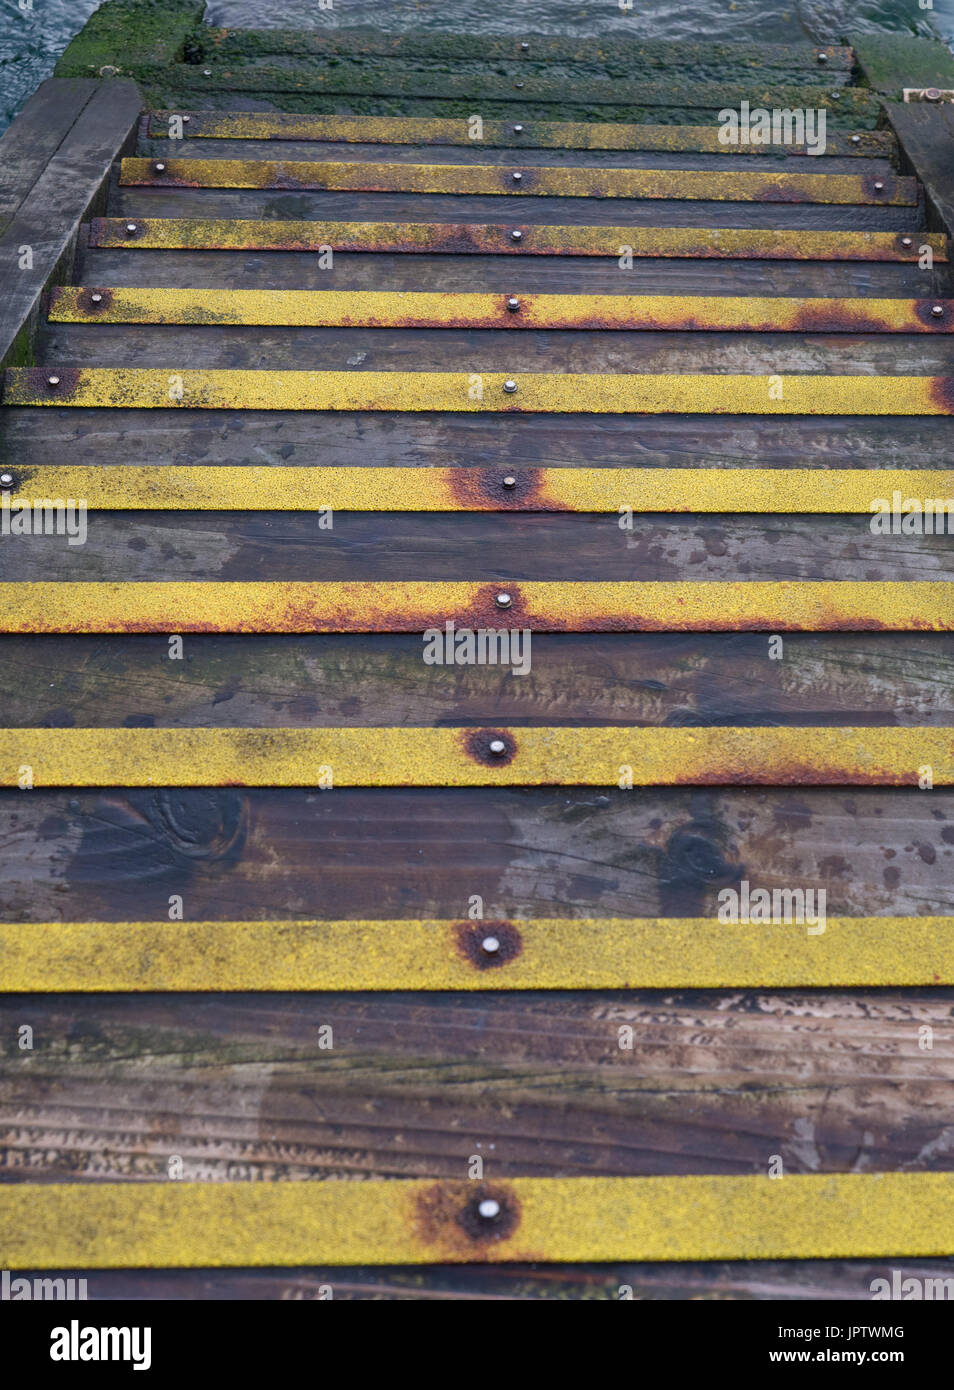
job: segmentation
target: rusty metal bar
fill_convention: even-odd
[[[295,786],[307,787],[404,786],[437,787],[500,785],[633,787],[637,786],[834,785],[893,786],[954,785],[954,727],[780,727],[631,728],[611,727],[439,728],[11,728],[0,730],[0,787]]]
[[[154,111],[149,116],[148,134],[153,138],[168,138],[172,128],[188,139],[281,140],[423,146],[499,147],[678,152],[807,155],[812,147],[804,144],[721,143],[718,126],[666,125],[545,121],[532,118],[516,121],[483,119],[480,138],[475,138],[473,123],[465,118],[442,118],[312,115],[278,112],[241,112],[208,110],[184,112]],[[826,156],[891,157],[897,149],[893,135],[888,131],[828,132],[824,152]]]
[[[421,632],[443,628],[448,620],[465,629],[528,629],[532,631],[954,631],[952,585],[943,581],[762,581],[538,582],[499,583],[389,580],[348,582],[257,581],[11,582],[0,584],[0,633],[264,632],[287,633],[342,632]]]
[[[407,920],[0,923],[0,993],[182,991],[442,990],[766,988],[929,986],[954,984],[954,917],[818,917],[813,892],[785,890],[780,898],[777,923],[722,923],[714,918],[489,920]]]
[[[307,290],[251,290],[79,287],[68,286],[51,290],[49,316],[51,322],[309,327],[371,327],[703,331],[903,333],[949,333],[954,331],[954,301],[948,299],[784,298],[777,297],[592,294],[531,294]]]
[[[491,1262],[639,1261],[948,1256],[954,1254],[954,1172],[788,1174],[781,1182],[765,1175],[455,1180],[88,1183],[0,1184],[0,1264],[7,1269],[355,1265]]]
[[[5,374],[3,403],[7,405],[155,408],[505,413],[572,413],[816,415],[954,415],[954,377],[833,375],[643,374],[485,373],[214,370],[50,367],[8,369]]]
[[[132,217],[92,219],[89,244],[95,248],[152,249],[373,252],[435,254],[567,255],[648,258],[761,259],[777,260],[917,262],[928,248],[934,261],[948,261],[948,238],[942,233],[658,227],[626,227],[482,224],[395,223]]]
[[[885,173],[863,175],[695,171],[642,169],[389,163],[250,160],[145,159],[132,157],[122,159],[120,181],[123,186],[398,192],[467,195],[503,195],[836,204],[917,205],[917,179]]]
[[[368,467],[129,465],[7,467],[5,474],[10,510],[43,498],[82,499],[90,510],[225,510],[429,512],[618,512],[626,506],[635,512],[863,514],[888,509],[913,497],[932,517],[954,516],[954,471],[930,470],[790,468],[576,468]]]

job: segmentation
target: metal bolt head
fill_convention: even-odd
[[[504,488],[513,489],[516,485],[516,477],[513,475],[506,475],[502,480],[502,485]]]
[[[511,240],[515,242],[519,242],[522,240],[523,234],[521,230],[515,229],[511,233]]]
[[[0,474],[0,486],[7,488],[12,486],[14,479],[12,474],[8,473]]]
[[[186,114],[181,117],[182,121],[185,123],[191,122],[191,115]]]
[[[514,296],[510,296],[506,301],[506,306],[509,311],[514,312],[518,311],[520,308],[520,302],[518,297]]]
[[[905,247],[910,247],[913,243],[911,237],[907,236],[901,238],[901,245]]]
[[[516,171],[512,173],[512,178],[513,182],[518,183],[522,181],[523,176],[521,172]]]
[[[495,603],[498,608],[507,608],[511,606],[512,602],[512,597],[510,593],[505,591],[500,591],[495,597]],[[499,750],[495,748],[492,742],[491,747],[491,751],[502,751],[503,745],[501,744]]]
[[[861,143],[861,138],[859,134],[855,134],[850,137],[852,143],[857,145]]]
[[[943,305],[937,304],[932,307],[931,312],[932,316],[937,317],[943,316],[944,312]]]
[[[203,71],[203,75],[207,76],[211,76],[212,74],[212,70],[210,69],[204,69]]]
[[[518,123],[513,125],[513,132],[517,134],[521,134],[524,128],[522,124]]]
[[[52,375],[47,378],[47,384],[52,387],[57,387],[60,383],[60,379],[57,375]]]
[[[522,41],[520,44],[520,49],[525,52],[530,50],[529,49],[530,46],[528,41]]]
[[[481,940],[481,948],[485,953],[492,954],[496,953],[500,948],[500,943],[497,937],[490,935]]]
[[[934,102],[939,101],[941,97],[941,90],[937,88],[931,87],[924,90],[924,98],[929,101]]]
[[[521,89],[525,86],[523,81],[518,81],[514,84],[516,89]]]
[[[95,291],[91,296],[91,301],[94,303],[98,303],[102,302],[103,297],[101,293]]]
[[[885,186],[883,181],[875,181],[874,186],[875,191],[883,191]]]
[[[822,63],[827,62],[827,54],[823,52],[819,52],[817,56],[818,56],[818,61]]]
[[[517,390],[517,384],[513,379],[508,379],[503,383],[503,388],[506,393],[515,393]]]
[[[125,229],[127,234],[133,234],[137,232],[138,228],[136,224],[132,223],[127,223]]]
[[[493,1199],[483,1199],[478,1206],[478,1212],[481,1218],[485,1220],[492,1220],[498,1217],[501,1209],[499,1202]]]
[[[164,172],[166,170],[166,166],[164,162],[157,162],[154,166],[155,172],[160,173]]]
[[[506,745],[503,740],[496,739],[498,740],[492,740],[489,745],[489,751],[494,755],[499,756],[506,752]]]

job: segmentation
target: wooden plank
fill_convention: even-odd
[[[92,80],[51,78],[40,84],[24,105],[14,121],[0,136],[0,234],[4,230],[43,172],[46,166],[97,89],[98,84]]]
[[[954,172],[952,168],[951,149],[954,142],[954,113],[950,105],[935,106],[930,104],[890,102],[886,104],[887,115],[899,139],[907,166],[914,171],[924,187],[925,195],[933,226],[950,230],[954,225]]]
[[[140,97],[135,84],[126,81],[101,84],[60,139],[56,150],[0,237],[0,262],[11,265],[20,260],[23,245],[31,248],[32,265],[15,273],[0,316],[0,363],[29,360],[31,336],[43,290],[52,281],[69,273],[80,223],[98,206],[113,160],[132,140],[138,120]],[[18,130],[16,120],[10,132]]]
[[[954,579],[954,554],[945,535],[884,535],[872,533],[869,518],[822,515],[778,517],[769,522],[757,515],[690,517],[634,513],[632,531],[620,529],[617,517],[552,513],[371,514],[338,513],[330,527],[320,528],[313,513],[138,513],[108,512],[87,521],[85,544],[72,547],[61,533],[5,538],[0,548],[0,573],[6,582],[54,584],[60,581],[113,583],[162,582],[170,572],[180,581],[393,584],[427,573],[430,582],[459,583],[462,575],[485,588],[490,603],[497,589],[548,581],[558,592],[585,572],[597,583],[704,582],[859,581],[868,585],[920,582],[932,585],[944,611],[944,585]],[[17,614],[8,611],[3,616],[15,626]],[[440,626],[446,615],[439,609],[434,617]]]
[[[290,724],[444,726],[479,722],[491,708],[504,723],[642,723],[654,725],[954,724],[954,635],[911,634],[889,638],[875,634],[790,634],[784,638],[781,659],[773,660],[765,634],[536,634],[532,642],[532,681],[492,665],[424,665],[419,635],[259,637],[197,634],[185,639],[183,662],[168,659],[168,643],[161,635],[115,636],[4,637],[2,652],[17,677],[3,693],[6,726],[173,727],[279,727]]]
[[[0,863],[4,884],[3,917],[11,921],[168,919],[171,893],[182,896],[188,920],[275,919],[293,906],[297,916],[310,917],[452,916],[467,915],[469,895],[480,894],[486,919],[528,916],[715,915],[720,889],[748,879],[753,886],[826,890],[828,913],[856,916],[954,913],[954,879],[950,873],[954,795],[950,790],[878,789],[657,788],[645,791],[493,787],[478,789],[278,789],[13,790],[0,792]],[[166,644],[156,644],[155,661],[168,660]]]

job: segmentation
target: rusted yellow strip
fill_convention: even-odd
[[[927,778],[934,786],[954,784],[954,727],[625,728],[621,727],[403,728],[21,728],[0,730],[0,786],[308,786],[371,786],[587,785],[605,787],[663,785],[849,785],[916,786]]]
[[[49,315],[52,322],[197,325],[288,326],[620,330],[694,330],[771,332],[948,333],[954,330],[954,302],[948,299],[772,298],[752,296],[574,295],[367,291],[251,290],[81,287],[60,287],[51,291]]]
[[[595,150],[692,152],[720,154],[807,154],[809,146],[796,144],[766,145],[720,143],[719,127],[609,123],[557,122],[526,119],[518,121],[482,120],[479,138],[475,138],[475,123],[466,119],[317,115],[272,112],[156,111],[150,115],[149,132],[153,138],[169,137],[172,130],[178,133],[173,137],[254,140],[288,140],[349,143],[544,148]],[[856,133],[828,132],[824,152],[829,156],[891,157],[896,147],[889,131],[860,131]]]
[[[878,498],[891,506],[895,495],[944,504],[954,519],[954,471],[924,470],[705,468],[515,468],[363,467],[131,465],[7,467],[10,508],[44,498],[83,499],[90,510],[226,510],[455,511],[617,512],[624,506],[636,512],[817,513],[869,513]],[[939,506],[934,506],[939,533],[945,523]]]
[[[785,890],[778,915],[789,905],[789,924],[721,923],[713,918],[496,921],[401,920],[170,922],[0,924],[0,992],[211,991],[573,989],[759,987],[777,988],[954,985],[954,917],[818,918],[813,895]]]
[[[599,167],[460,165],[394,163],[123,158],[119,183],[125,186],[395,192],[473,195],[514,194],[543,196],[839,204],[916,205],[917,180],[886,173],[877,175],[690,171]]]
[[[91,220],[90,245],[99,248],[269,250],[416,253],[610,256],[618,258],[626,253],[638,258],[792,259],[796,260],[917,262],[929,247],[934,261],[948,261],[947,237],[941,233],[660,227],[644,228],[538,225],[345,222],[136,217]]]
[[[622,374],[490,373],[291,371],[51,367],[10,369],[5,373],[4,404],[132,408],[195,408],[216,409],[558,413],[687,413],[780,415],[954,415],[954,377],[832,375]]]
[[[479,1181],[428,1180],[206,1183],[185,1181],[0,1185],[0,1263],[7,1269],[347,1265],[501,1262],[640,1261],[938,1256],[954,1255],[954,1173],[880,1173],[604,1178],[525,1178]]]
[[[783,581],[509,582],[383,581],[263,581],[11,582],[0,584],[0,633],[237,632],[423,632],[452,621],[459,627],[529,629],[533,631],[834,631],[839,630],[954,631],[953,585],[942,581]]]

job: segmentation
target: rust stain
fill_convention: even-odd
[[[452,468],[449,472],[449,494],[455,504],[463,510],[481,509],[491,506],[496,510],[527,510],[536,507],[564,511],[572,510],[568,504],[555,502],[545,495],[543,469],[516,469],[503,471],[496,469]],[[512,587],[508,592],[514,594]]]
[[[488,728],[468,729],[460,731],[460,741],[468,757],[488,767],[497,767],[506,766],[511,763],[516,755],[517,747],[516,741],[510,733],[504,730]],[[491,750],[491,743],[502,742],[504,746],[503,751],[498,753]]]
[[[472,1257],[475,1247],[489,1246],[510,1238],[518,1230],[521,1219],[521,1206],[513,1190],[508,1184],[477,1181],[447,1181],[435,1183],[417,1194],[415,1200],[415,1219],[416,1235],[427,1245],[438,1247],[442,1251]],[[489,1219],[480,1214],[480,1204],[492,1200],[499,1205],[499,1214]]]
[[[523,939],[521,933],[513,923],[505,920],[493,921],[480,920],[462,922],[456,925],[455,932],[459,953],[479,971],[492,970],[509,964],[523,952]],[[494,951],[486,951],[481,944],[489,935],[497,939],[498,949]]]

